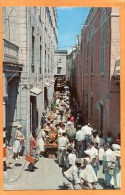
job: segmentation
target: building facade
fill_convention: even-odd
[[[58,90],[64,89],[62,88],[64,87],[66,80],[66,62],[67,50],[56,50],[55,53],[55,58],[54,65],[55,65],[53,70],[54,72],[55,87],[55,91]]]
[[[120,84],[119,80],[120,72],[120,63],[118,63],[120,58],[120,43],[119,20],[119,8],[92,8],[87,18],[78,40],[78,53],[76,57],[77,62],[76,63],[76,89],[77,99],[80,105],[83,110],[84,116],[84,121],[89,121],[94,128],[101,131],[106,135],[106,131],[110,130],[115,138],[120,131]]]
[[[4,115],[5,121],[4,119],[5,126],[9,135],[13,138],[15,129],[18,124],[22,125],[27,141],[27,147],[29,147],[29,139],[31,132],[36,131],[40,124],[40,119],[43,111],[46,110],[53,98],[54,86],[54,74],[52,68],[54,64],[55,52],[57,49],[58,40],[57,39],[57,13],[55,7],[3,7],[3,44],[4,48],[3,57],[3,68],[4,87],[3,85],[4,93],[4,109],[6,114]]]

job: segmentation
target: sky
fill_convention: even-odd
[[[72,49],[70,48],[76,44],[77,37],[75,36],[78,35],[82,32],[81,31],[82,25],[84,24],[88,14],[90,10],[90,8],[80,7],[57,7],[58,21],[58,49],[65,50],[67,50]]]

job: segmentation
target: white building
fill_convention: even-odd
[[[55,50],[57,50],[57,46],[58,42],[57,37],[57,15],[55,7],[3,7],[3,44],[4,48],[3,65],[4,69],[3,73],[4,83],[4,108],[5,112],[4,119],[4,125],[7,129],[8,135],[13,136],[16,126],[20,123],[23,127],[25,135],[27,140],[27,144],[29,143],[29,139],[31,132],[36,130],[39,126],[42,113],[47,107],[53,99],[54,85],[54,77],[53,70],[55,54]]]
[[[54,66],[55,64],[54,68],[54,72],[55,84],[55,89],[56,91],[57,87],[61,87],[61,82],[59,85],[58,81],[61,80],[59,81],[64,81],[65,83],[66,79],[66,62],[67,50],[57,50],[55,51],[55,55]]]

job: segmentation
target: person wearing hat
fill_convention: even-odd
[[[67,154],[68,154],[66,158],[66,167],[67,169],[73,165],[75,165],[76,157],[75,150],[73,144],[69,144],[71,145],[68,145],[67,150]]]
[[[66,188],[66,189],[71,190],[78,189],[82,189],[81,182],[79,176],[79,171],[81,167],[82,162],[81,159],[76,158],[75,163],[75,165],[72,165],[69,169],[64,172],[63,171],[64,179],[63,183]]]
[[[63,131],[62,136],[59,137],[57,141],[58,149],[58,154],[57,159],[59,166],[64,166],[65,164],[64,160],[65,161],[66,152],[69,142],[68,138],[67,137],[65,131],[64,133]]]
[[[18,160],[18,156],[20,151],[20,148],[22,143],[20,142],[24,142],[25,138],[21,131],[22,127],[21,125],[18,125],[16,130],[15,133],[15,140],[13,144],[13,151],[14,153],[13,158],[14,160]]]
[[[109,145],[108,143],[104,145],[104,148],[105,152],[103,158],[103,172],[105,175],[105,183],[106,187],[110,187],[110,188],[114,186],[114,177],[113,179],[115,164],[116,158],[113,152],[110,147],[110,143]]]
[[[87,157],[82,159],[83,161],[83,163],[80,170],[79,176],[81,180],[81,182],[83,186],[84,189],[95,189],[95,184],[96,184],[98,180],[96,175],[90,163],[90,158]]]
[[[118,143],[116,139],[115,143],[113,143],[111,147],[113,151],[116,151],[121,149],[120,144],[119,146],[119,141]]]

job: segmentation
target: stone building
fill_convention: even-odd
[[[77,49],[75,48],[73,48],[72,51],[71,51],[67,54],[66,65],[66,80],[68,84],[69,82],[70,89],[73,97],[75,97],[76,87],[76,63]]]
[[[52,69],[53,63],[54,65],[55,50],[57,50],[57,46],[58,42],[57,37],[57,13],[55,7],[3,7],[3,69],[4,87],[3,85],[4,93],[4,109],[6,114],[4,116],[4,126],[6,127],[9,137],[13,137],[15,129],[18,124],[22,125],[27,141],[27,148],[29,143],[29,139],[31,132],[36,131],[40,124],[40,120],[42,113],[49,105],[53,98],[54,84],[54,75]]]
[[[54,70],[53,68],[54,74],[55,86],[55,90],[58,90],[63,89],[64,86],[66,81],[66,62],[67,50],[56,50],[55,53]]]
[[[120,131],[120,69],[120,43],[119,20],[119,8],[91,8],[90,12],[87,18],[78,40],[78,45],[77,49],[78,53],[76,57],[77,62],[76,63],[76,89],[77,99],[84,113],[84,121],[89,121],[94,128],[102,131],[106,136],[106,131],[110,130],[115,138]]]

